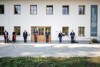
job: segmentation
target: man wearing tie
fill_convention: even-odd
[[[71,33],[70,32],[71,39],[71,43],[72,43],[76,42],[74,41],[75,33],[74,34],[73,29]]]
[[[49,41],[49,36],[50,34],[48,30],[45,32],[46,39],[46,43],[50,42]]]
[[[28,35],[26,29],[23,33],[24,43],[28,42],[27,41],[27,37]]]

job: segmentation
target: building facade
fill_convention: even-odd
[[[28,35],[28,40],[33,42],[34,41],[34,37],[33,32],[35,28],[37,28],[39,33],[38,37],[38,41],[40,42],[44,42],[45,40],[45,31],[49,29],[50,35],[49,41],[58,40],[58,33],[61,31],[66,34],[65,35],[63,38],[63,40],[70,40],[70,32],[73,30],[75,33],[76,34],[75,37],[76,40],[90,40],[90,38],[96,38],[100,40],[100,18],[100,1],[98,0],[0,0],[0,40],[4,40],[4,36],[3,38],[2,32],[4,32],[4,30],[7,30],[9,34],[9,38],[11,41],[12,37],[12,32],[15,31],[17,35],[17,40],[23,40],[23,31],[26,30],[28,32],[29,36]]]

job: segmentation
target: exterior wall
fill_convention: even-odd
[[[17,36],[17,40],[23,40],[23,31],[26,30],[27,30],[29,34],[30,32],[30,37],[29,35],[28,40],[31,40],[31,26],[51,26],[51,40],[58,40],[58,35],[59,31],[62,31],[62,27],[64,26],[68,26],[69,28],[69,35],[64,37],[63,36],[63,40],[70,40],[70,35],[71,29],[72,31],[73,29],[76,34],[76,39],[79,40],[89,40],[90,38],[90,22],[91,14],[90,16],[91,12],[90,14],[91,8],[90,10],[91,5],[98,5],[98,37],[100,40],[100,18],[99,20],[100,14],[100,1],[96,0],[92,1],[94,0],[66,0],[61,1],[63,0],[42,0],[42,3],[41,0],[31,0],[27,1],[29,0],[22,1],[24,0],[19,1],[15,0],[11,1],[13,0],[5,1],[7,0],[3,1],[1,0],[0,3],[0,4],[4,4],[5,8],[5,13],[2,15],[0,15],[0,26],[4,26],[5,30],[9,31],[10,39],[12,39],[12,33],[14,29],[14,26],[21,26],[21,35],[19,36]],[[17,5],[15,4],[20,4],[21,6],[21,15],[15,15],[14,12],[14,5]],[[80,26],[84,26],[85,28],[85,36],[83,37],[79,37],[78,34],[78,27]],[[37,5],[37,15],[30,15],[30,5]],[[53,15],[46,15],[46,5],[53,5]],[[69,15],[62,15],[62,5],[69,5]],[[83,5],[87,6],[85,8],[85,15],[79,15],[78,12],[78,7],[79,5]],[[0,36],[0,40],[3,40],[4,39],[3,36]]]

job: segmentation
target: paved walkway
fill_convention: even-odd
[[[48,44],[44,43],[46,44],[36,43],[38,44],[32,43],[14,43],[16,44],[12,43],[7,44],[1,43],[0,44],[0,57],[80,57],[78,56],[83,57],[95,57],[100,56],[100,44],[77,44],[79,43],[71,44],[50,44],[52,43]]]

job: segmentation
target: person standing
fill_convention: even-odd
[[[26,29],[23,33],[24,43],[28,42],[27,41],[27,37],[28,35]]]
[[[75,32],[74,34],[73,29],[71,33],[70,32],[71,39],[71,43],[74,43],[75,42],[74,38],[75,36]]]
[[[59,43],[62,43],[62,39],[63,33],[62,35],[61,30],[58,35],[59,39]]]
[[[34,33],[33,31],[34,35],[34,42],[37,43],[38,33],[38,31],[35,27]]]
[[[14,42],[15,44],[16,40],[16,32],[13,32],[12,35],[12,42]]]
[[[50,34],[48,30],[45,32],[46,39],[46,43],[50,42],[49,41],[49,36]]]
[[[8,33],[5,29],[4,36],[4,42],[7,43],[8,43]]]

